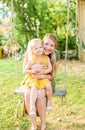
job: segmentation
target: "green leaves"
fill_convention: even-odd
[[[37,37],[43,38],[44,34],[49,33],[47,32],[53,33],[55,34],[58,40],[58,45],[59,43],[58,49],[60,50],[64,50],[65,48],[66,33],[67,27],[67,7],[68,9],[67,3],[62,0],[56,0],[58,1],[52,0],[13,0],[13,6],[14,10],[13,15],[13,20],[15,27],[15,34],[17,38],[18,43],[22,46],[27,46],[28,41],[32,38]],[[75,27],[75,18],[76,8],[74,0],[70,2],[69,21],[69,29],[68,33],[69,37],[70,37],[68,41],[71,45],[67,46],[69,47],[68,49],[76,48],[76,44],[73,36],[72,35],[72,31]],[[8,1],[1,0],[2,2],[8,4],[6,5],[10,8],[11,12],[12,10],[11,0],[6,0]],[[74,41],[74,45],[73,43]]]

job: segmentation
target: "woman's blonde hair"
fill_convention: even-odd
[[[48,38],[52,40],[55,44],[55,47],[57,43],[57,39],[55,35],[50,33],[48,33],[44,36],[43,41],[43,43],[45,39],[46,40]]]
[[[52,75],[54,76],[56,72],[56,56],[55,51],[51,54],[50,61],[51,59],[52,69]],[[53,35],[55,34],[48,33],[44,36],[43,41],[43,42],[48,38],[52,40],[55,44],[56,47],[57,44],[57,40],[56,36]]]

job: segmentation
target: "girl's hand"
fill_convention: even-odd
[[[33,74],[35,74],[39,72],[35,69],[32,69],[31,72]]]
[[[46,69],[46,65],[41,63],[39,63],[39,67],[42,69]]]
[[[57,71],[61,62],[59,61],[57,61],[56,64],[56,71]]]

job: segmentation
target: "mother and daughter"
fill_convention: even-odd
[[[37,113],[40,117],[41,123],[41,130],[46,130],[46,110],[50,111],[52,108],[52,104],[51,100],[52,96],[52,87],[51,82],[56,72],[59,65],[59,62],[55,62],[57,61],[55,51],[55,47],[57,43],[56,37],[52,34],[48,33],[49,34],[46,34],[42,41],[38,38],[33,39],[30,41],[29,41],[26,53],[25,54],[23,66],[23,73],[26,74],[25,78],[22,83],[22,85],[26,86],[27,88],[24,93],[24,97],[26,110],[30,118],[32,125],[32,130],[37,130],[36,119],[36,117]]]

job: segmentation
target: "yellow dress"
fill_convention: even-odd
[[[36,79],[32,77],[32,74],[28,74],[28,76],[27,74],[23,82],[22,81],[22,85],[27,85],[25,86],[30,87],[35,86],[36,88],[41,89],[45,88],[47,84],[51,83],[51,81],[47,79]],[[43,56],[39,58],[38,58],[35,56],[33,56],[33,58],[34,64],[38,63],[42,63],[46,65],[46,67],[48,67],[47,63],[48,65],[48,56],[45,55]]]

